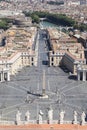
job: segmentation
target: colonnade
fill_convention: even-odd
[[[79,70],[77,72],[77,80],[79,80],[86,81],[87,79],[87,70],[83,69]]]
[[[1,70],[0,71],[0,82],[9,81],[10,81],[10,73],[8,69],[3,69]]]

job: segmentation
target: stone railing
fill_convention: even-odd
[[[38,120],[30,120],[29,122],[25,121],[21,121],[19,125],[33,124],[39,124]],[[14,122],[16,121],[11,121],[1,120],[0,123],[0,125],[18,125]],[[52,123],[48,123],[48,120],[43,120],[41,124],[60,124],[58,120],[52,120]],[[73,121],[64,121],[63,124],[73,124]],[[82,126],[81,122],[77,121],[77,124],[81,124]],[[87,122],[86,122],[82,125],[87,125]]]

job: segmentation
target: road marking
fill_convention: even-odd
[[[70,106],[74,108],[74,109],[77,108],[80,110],[82,110],[82,108],[78,106],[68,103],[62,103],[64,104],[69,107],[70,107]]]
[[[9,107],[0,109],[0,110],[4,110],[2,111],[9,109],[19,106],[18,107],[21,105],[25,104],[25,102],[21,102],[23,103],[19,103]]]
[[[48,89],[50,92],[50,84],[48,79]]]
[[[66,92],[78,87],[82,87],[83,84],[86,84],[84,83],[82,84],[78,84],[80,85],[75,86],[64,91],[62,92]]]
[[[6,86],[17,90],[20,91],[24,92],[24,90],[16,88],[10,85],[6,85]]]
[[[26,87],[21,86],[18,84],[13,82],[14,84],[15,85],[16,85],[24,90],[29,91],[29,89],[24,88]]]
[[[73,81],[73,82],[69,83],[62,88],[60,90],[62,91],[63,89],[65,89],[70,86],[69,85],[73,84],[73,83],[76,83]],[[68,85],[68,86],[67,86]]]

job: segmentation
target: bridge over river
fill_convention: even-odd
[[[73,27],[63,26],[59,26],[50,22],[45,21],[43,21],[47,19],[45,18],[40,18],[40,22],[41,20],[40,24],[40,28],[43,29],[50,28],[51,27],[56,28],[60,30],[64,30],[68,31],[68,29],[73,29]]]

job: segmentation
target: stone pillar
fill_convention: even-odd
[[[1,82],[5,81],[4,80],[4,74],[2,70],[1,75]]]
[[[87,72],[83,71],[83,79],[81,80],[86,81],[86,73]]]
[[[8,70],[7,75],[7,81],[10,81],[10,72]]]
[[[77,78],[79,82],[80,79],[80,71],[77,72]]]

